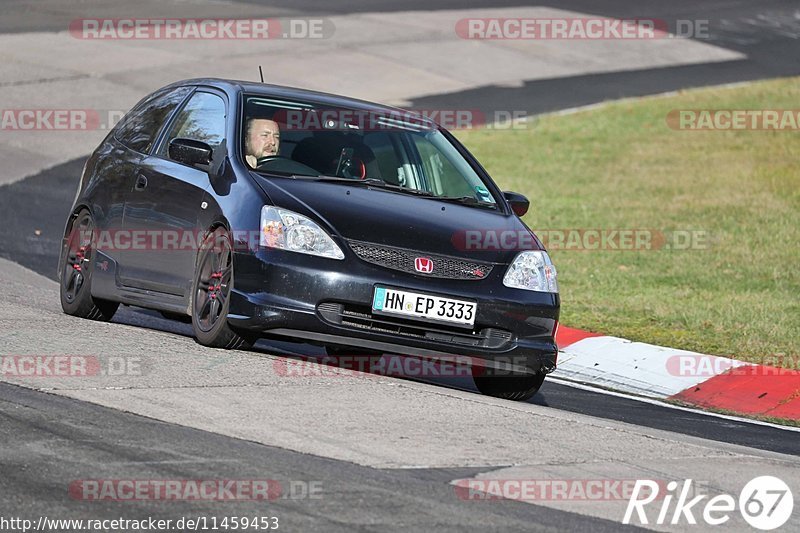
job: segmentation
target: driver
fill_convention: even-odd
[[[252,168],[256,168],[258,159],[265,157],[278,155],[280,140],[280,129],[277,122],[269,119],[259,118],[248,118],[245,134],[245,158],[248,165]]]

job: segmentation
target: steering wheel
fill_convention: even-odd
[[[289,174],[314,175],[319,174],[316,170],[309,166],[288,157],[277,155],[261,157],[257,161],[256,170],[264,172],[279,172]]]
[[[272,161],[282,159],[289,159],[284,156],[278,155],[272,155],[261,157],[257,159],[256,168],[258,168]]]

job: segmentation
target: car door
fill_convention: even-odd
[[[225,139],[226,101],[224,94],[211,89],[199,88],[192,94],[166,127],[158,143],[157,149],[140,163],[138,182],[139,187],[126,201],[124,223],[126,231],[134,237],[134,245],[126,258],[126,275],[124,282],[126,286],[184,297],[190,290],[198,244],[202,229],[198,227],[199,214],[205,191],[210,185],[209,171],[173,161],[169,156],[169,143],[176,138],[194,139],[209,144],[214,151],[213,161],[224,159]]]
[[[100,156],[96,173],[103,176],[104,189],[109,191],[105,200],[107,224],[101,229],[107,232],[100,241],[104,253],[116,262],[118,275],[121,279],[125,274],[130,245],[129,240],[124,233],[125,223],[124,219],[125,205],[136,190],[140,165],[155,145],[160,131],[167,120],[191,91],[191,87],[179,87],[160,90],[145,98],[130,111],[114,129],[107,143],[107,150]]]
[[[135,186],[135,182],[140,164],[155,144],[160,129],[169,116],[189,93],[191,89],[187,87],[181,87],[160,90],[143,99],[116,125],[98,153],[93,174],[100,177],[95,203],[100,208],[96,210],[97,231],[104,232],[98,236],[98,245],[105,256],[116,262],[119,268],[124,269],[127,241],[119,232],[123,229],[125,203]]]

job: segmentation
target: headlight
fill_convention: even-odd
[[[506,287],[545,292],[558,293],[557,272],[548,255],[545,251],[526,251],[518,254],[510,266],[504,278],[503,283]]]
[[[344,259],[344,254],[328,234],[309,218],[291,211],[271,206],[264,206],[261,211],[260,232],[260,245],[264,247],[275,248],[296,252],[336,259]]]

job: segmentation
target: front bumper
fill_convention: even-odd
[[[499,265],[484,280],[455,280],[431,278],[388,269],[362,261],[347,250],[345,259],[341,261],[272,249],[262,249],[255,252],[242,252],[235,255],[234,289],[232,293],[228,321],[235,327],[257,331],[266,336],[290,337],[305,342],[356,347],[387,352],[437,358],[450,358],[454,355],[475,358],[479,364],[495,368],[528,372],[550,372],[556,367],[557,355],[554,333],[559,314],[559,295],[507,288],[501,283],[506,269]],[[468,329],[370,313],[375,285],[381,285],[477,301],[477,310],[474,329]]]

